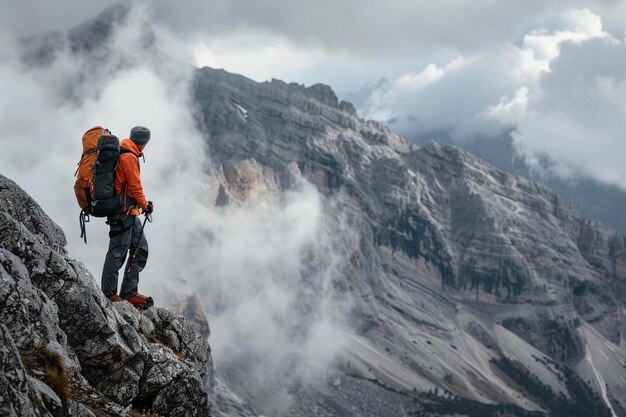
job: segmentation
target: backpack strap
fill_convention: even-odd
[[[86,227],[85,223],[89,222],[89,215],[87,211],[83,210],[82,209],[79,215],[79,224],[81,233],[80,237],[84,239],[84,243],[87,244],[87,238]]]
[[[74,177],[76,177],[78,173],[80,166],[81,163],[84,157],[91,154],[95,154],[97,151],[96,147],[92,149],[90,149],[83,153],[81,155],[80,159],[77,164],[78,166],[75,172]]]

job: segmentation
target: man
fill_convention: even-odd
[[[110,226],[110,241],[103,268],[102,277],[102,292],[113,302],[126,300],[138,308],[143,309],[153,305],[153,298],[138,293],[139,274],[145,266],[148,258],[148,246],[145,234],[142,229],[142,223],[138,216],[142,213],[149,214],[153,212],[153,203],[147,200],[144,194],[140,176],[139,158],[143,156],[142,152],[150,138],[150,131],[147,127],[138,126],[131,129],[130,138],[124,139],[119,146],[121,151],[115,176],[115,186],[116,192],[122,200],[123,206],[120,212],[108,217],[107,222]],[[124,272],[120,295],[117,292],[119,269],[123,266],[128,254],[128,261]]]

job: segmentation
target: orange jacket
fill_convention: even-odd
[[[118,195],[126,185],[124,200],[125,211],[128,209],[125,197],[129,196],[135,201],[140,209],[145,209],[148,203],[143,190],[140,177],[140,167],[138,158],[143,155],[136,144],[130,139],[125,139],[120,143],[120,148],[130,151],[120,155],[115,177],[115,188]],[[135,207],[130,210],[129,214],[134,215],[138,215],[142,212]]]

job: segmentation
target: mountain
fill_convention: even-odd
[[[21,40],[22,54],[22,59],[27,65],[39,67],[49,65],[65,47],[75,53],[87,53],[106,46],[107,41],[113,36],[116,27],[126,21],[130,12],[129,8],[121,4],[117,4],[106,9],[97,16],[75,27],[66,33],[58,31],[33,35]],[[149,37],[149,30],[145,36]]]
[[[553,162],[546,157],[541,162],[543,170],[534,169],[530,167],[516,149],[513,141],[512,130],[492,137],[478,135],[470,138],[454,139],[446,129],[435,131],[422,131],[401,125],[397,117],[386,121],[391,128],[402,128],[402,134],[411,142],[423,147],[430,139],[442,143],[453,144],[475,155],[500,169],[515,175],[519,175],[545,184],[565,199],[571,202],[579,213],[584,217],[599,221],[626,236],[626,218],[622,215],[621,208],[626,206],[626,191],[615,185],[607,184],[588,176],[565,178],[550,172]],[[377,83],[364,84],[357,92],[345,92],[340,94],[341,97],[353,103],[359,112],[366,112],[371,106],[370,102],[378,94],[385,94],[389,88],[389,82],[384,78]],[[408,114],[407,119],[417,118]]]
[[[217,184],[213,210],[225,211],[283,200],[312,186],[323,205],[322,228],[329,250],[304,254],[296,285],[299,303],[279,318],[295,341],[312,330],[316,311],[338,312],[345,332],[328,336],[345,339],[329,361],[309,373],[294,366],[296,359],[277,351],[257,349],[258,341],[243,334],[226,362],[209,360],[204,384],[216,414],[232,416],[288,415],[306,416],[626,416],[626,358],[624,304],[626,297],[626,243],[623,237],[595,221],[579,218],[571,204],[542,184],[502,171],[458,147],[430,142],[421,147],[411,143],[378,122],[362,120],[349,102],[340,101],[328,85],[307,86],[275,80],[261,83],[221,70],[206,68],[193,71],[190,109],[212,162],[205,173]],[[2,265],[14,281],[21,278],[31,293],[47,293],[46,311],[25,317],[20,328],[5,325],[5,355],[13,365],[3,375],[17,395],[8,403],[36,409],[39,397],[29,397],[27,385],[48,393],[51,381],[19,364],[19,349],[34,346],[18,339],[43,316],[47,331],[59,335],[60,352],[81,368],[88,385],[109,394],[117,387],[130,388],[109,404],[112,409],[142,397],[164,415],[177,415],[168,406],[204,407],[197,381],[203,373],[204,349],[183,374],[192,385],[167,384],[153,397],[153,385],[129,371],[130,379],[113,381],[90,369],[117,365],[90,360],[92,353],[83,353],[72,332],[87,325],[80,314],[70,316],[78,294],[89,294],[88,302],[107,319],[94,331],[100,342],[93,347],[114,350],[130,336],[137,344],[128,357],[157,362],[153,355],[163,353],[169,365],[182,367],[176,344],[150,342],[150,322],[157,328],[157,318],[107,304],[89,274],[64,252],[62,233],[14,184],[10,196],[0,197],[2,211],[14,219],[1,224],[3,246],[13,263]],[[99,57],[96,75],[86,59],[77,84],[131,65],[127,59],[110,64],[112,46],[105,41],[123,22],[126,14],[112,9],[110,19],[96,19],[65,34],[45,38],[78,56]],[[55,56],[29,52],[52,49],[37,46],[42,38],[26,39],[24,62],[44,69]],[[218,288],[208,288],[201,294],[209,320],[224,309]],[[144,26],[142,46],[152,58],[158,46],[158,33]],[[58,265],[63,265],[54,278],[39,286],[39,277]],[[192,318],[200,310],[196,297],[182,308]],[[71,280],[57,278],[74,270],[79,277],[76,291]],[[251,371],[265,363],[273,364],[260,378]],[[316,357],[315,345],[301,354]],[[331,282],[320,276],[331,266]],[[159,54],[158,63],[165,67],[168,59]],[[16,194],[25,202],[12,206]],[[14,212],[23,206],[35,211]],[[131,57],[143,58],[136,48]]]
[[[626,192],[617,186],[603,183],[590,177],[564,179],[558,176],[538,172],[529,168],[523,160],[516,157],[516,151],[509,133],[496,138],[477,138],[458,145],[503,170],[532,179],[543,182],[565,199],[571,202],[582,216],[599,221],[618,232],[623,236],[626,236],[626,220],[622,214],[621,208],[626,206]],[[551,161],[545,161],[547,168],[551,165]]]
[[[626,354],[622,340],[626,328],[623,316],[626,262],[624,238],[596,222],[578,218],[572,206],[543,185],[497,169],[457,147],[430,142],[424,148],[411,144],[380,123],[360,119],[350,104],[339,101],[329,86],[316,85],[309,87],[277,81],[259,83],[225,71],[203,68],[197,72],[193,88],[199,125],[214,161],[228,172],[244,163],[255,168],[246,172],[243,184],[258,184],[270,176],[282,191],[290,189],[285,173],[294,171],[316,186],[328,200],[338,200],[359,238],[349,248],[345,268],[335,285],[353,304],[351,318],[355,331],[342,355],[342,386],[365,380],[371,381],[368,397],[385,391],[406,397],[400,413],[447,411],[460,398],[476,403],[516,405],[513,415],[525,415],[523,410],[544,412],[553,415],[609,415],[624,412],[626,394],[623,376]],[[326,389],[326,415],[385,415],[385,411],[336,388]],[[225,175],[221,185],[223,197],[241,186],[240,175]],[[344,404],[337,399],[336,390],[345,396]],[[427,393],[446,392],[434,399]],[[307,410],[299,409],[295,414],[308,415]],[[233,386],[242,383],[233,377]]]

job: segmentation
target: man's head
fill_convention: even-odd
[[[136,126],[131,129],[130,135],[130,139],[141,149],[143,149],[150,139],[150,131],[148,128],[141,126]]]

